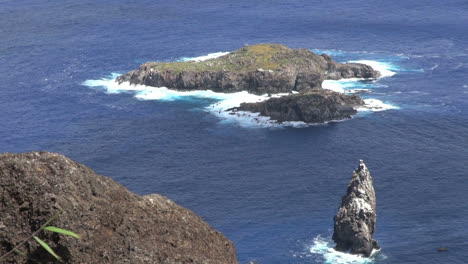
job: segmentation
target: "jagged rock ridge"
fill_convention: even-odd
[[[109,178],[95,174],[92,170],[61,155],[44,152],[34,152],[22,154],[0,154],[0,257],[28,237],[58,211],[63,210],[64,214],[51,224],[55,226],[73,231],[81,235],[80,240],[43,231],[40,236],[62,257],[65,263],[155,263],[180,264],[184,263],[215,264],[237,264],[235,251],[232,243],[189,210],[179,206],[167,198],[156,194],[141,197],[132,193]],[[55,260],[32,240],[19,249],[25,252],[29,257],[12,254],[3,263],[51,263]]]
[[[346,194],[342,199],[340,208],[334,218],[334,228],[333,239],[336,243],[336,250],[358,254],[369,257],[374,249],[380,248],[372,237],[375,230],[376,220],[376,198],[373,186],[373,181],[368,169],[361,159],[359,166],[354,172],[352,177],[348,185]]]

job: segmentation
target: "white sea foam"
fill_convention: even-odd
[[[313,241],[313,243],[310,247],[310,252],[314,254],[319,255],[323,258],[324,264],[366,264],[373,263],[376,255],[379,251],[373,251],[372,256],[369,258],[364,257],[347,253],[337,251],[331,246],[332,242],[325,239],[318,235]],[[380,256],[381,258],[384,256]]]
[[[356,89],[353,89],[347,90],[347,93],[355,94],[356,93],[371,93],[372,91],[371,89],[367,89],[360,88]]]
[[[114,73],[107,78],[96,80],[86,80],[83,85],[90,87],[103,89],[108,94],[130,93],[140,100],[154,100],[169,101],[182,100],[188,98],[201,98],[218,100],[203,109],[217,116],[225,123],[234,123],[244,127],[283,127],[287,126],[296,127],[303,127],[309,125],[303,122],[287,122],[279,123],[267,117],[262,116],[258,113],[243,112],[241,111],[235,112],[229,109],[240,106],[241,103],[251,103],[264,101],[272,97],[278,97],[287,95],[287,93],[267,95],[257,95],[251,94],[245,91],[233,93],[219,93],[208,90],[180,91],[169,89],[165,87],[153,87],[142,85],[135,85],[125,82],[119,84],[114,80],[120,74]]]
[[[178,60],[179,61],[196,61],[194,62],[204,61],[210,59],[212,59],[217,58],[228,54],[231,52],[214,52],[216,53],[211,53],[206,55],[195,57],[183,57]]]
[[[376,99],[368,98],[370,99],[364,99],[365,104],[364,106],[357,109],[359,111],[369,111],[376,112],[395,109],[400,109],[399,107],[388,103],[386,103],[380,100]]]
[[[385,62],[370,60],[358,60],[354,61],[350,61],[348,62],[355,63],[360,63],[365,64],[370,66],[375,70],[379,71],[381,74],[381,78],[388,77],[395,75],[398,68],[395,66],[389,63]]]
[[[139,85],[134,86],[127,83],[120,84],[120,85],[115,81],[116,79],[120,74],[116,73],[112,73],[109,77],[104,78],[95,80],[88,80],[84,82],[83,81],[83,85],[94,88],[103,88],[106,93],[111,94],[116,94],[126,92],[134,92],[139,91],[144,89]]]
[[[279,97],[287,95],[287,93],[277,94],[272,94],[271,97],[264,95],[255,95],[245,92],[241,92],[228,94],[226,98],[205,108],[205,109],[218,117],[226,123],[233,123],[238,124],[243,127],[283,127],[287,126],[294,127],[304,127],[310,125],[303,122],[287,122],[279,123],[276,121],[272,120],[268,117],[262,116],[258,113],[247,112],[243,111],[232,111],[228,109],[240,106],[241,103],[253,103],[267,100],[272,97]]]
[[[368,92],[369,94],[374,89],[382,86],[376,83],[377,80],[370,82],[368,80],[356,78],[350,78],[352,79],[329,80],[323,81],[322,86],[325,89],[334,90],[332,91],[339,92],[348,94]],[[362,63],[370,66],[379,71],[383,75],[379,78],[389,77],[395,75],[398,68],[390,63],[368,60],[361,60],[359,61],[349,61],[351,62]],[[364,100],[365,106],[361,107],[356,110],[361,111],[370,111],[375,112],[388,110],[395,109],[399,109],[399,107],[382,101],[378,99],[370,98]]]
[[[343,93],[351,93],[359,89],[366,89],[370,91],[369,88],[375,88],[382,87],[374,82],[376,81],[371,82],[368,80],[361,78],[348,78],[350,79],[330,80],[324,80],[322,84],[323,88]],[[369,60],[361,60],[357,61],[348,61],[352,62],[365,64],[370,66],[381,73],[381,78],[388,77],[392,76],[396,74],[397,67],[389,63]]]
[[[198,98],[213,99],[218,101],[204,108],[204,110],[209,112],[220,118],[224,123],[234,123],[244,127],[282,127],[286,126],[297,127],[302,127],[320,124],[307,124],[303,122],[287,122],[279,123],[267,117],[262,116],[258,113],[242,112],[235,112],[228,109],[240,106],[241,103],[250,103],[268,100],[270,97],[266,95],[254,95],[247,92],[227,93],[218,93],[210,90],[178,91],[169,89],[165,87],[153,87],[142,85],[132,85],[127,82],[119,84],[114,80],[120,75],[117,73],[112,73],[109,77],[97,80],[87,80],[82,84],[89,87],[104,89],[105,92],[111,94],[128,93],[133,94],[138,100],[157,100],[168,101],[181,100],[189,98]],[[371,92],[372,88],[379,87],[376,83],[354,78],[355,79],[327,80],[322,83],[323,88],[343,93],[356,93]],[[399,108],[376,99],[365,99],[366,106],[357,109],[360,111],[380,111]],[[367,64],[382,72],[382,77],[390,76],[394,74],[391,70],[393,66],[387,63],[367,60],[368,61],[354,61],[357,62]],[[219,57],[227,54],[230,52],[216,52],[203,56],[188,58],[182,58],[178,61],[201,61]],[[271,97],[280,97],[288,94],[275,94]]]
[[[370,88],[374,88],[382,86],[376,84],[373,82],[367,83],[369,82],[365,82],[364,83],[365,79],[355,78],[349,78],[351,79],[329,80],[324,80],[322,83],[322,87],[325,89],[331,90],[337,92],[344,93],[348,93],[363,92],[361,91],[367,92],[371,91]]]
[[[349,94],[360,93],[372,93],[373,88],[380,87],[376,84],[372,83],[362,83],[362,79],[344,79],[340,80],[327,80],[323,81],[322,86],[324,89],[328,89],[337,92]],[[372,98],[367,98],[369,99],[364,99],[365,105],[357,109],[359,111],[370,111],[375,112],[395,109],[399,109],[399,107],[382,101],[378,99]]]

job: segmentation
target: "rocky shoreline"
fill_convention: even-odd
[[[278,98],[272,98],[262,102],[250,104],[244,104],[229,110],[257,112],[278,122],[295,121],[301,121],[307,123],[321,123],[333,120],[349,119],[356,112],[355,108],[363,105],[363,101],[355,96],[350,96],[334,92],[326,91],[322,88],[322,81],[327,80],[336,80],[346,78],[355,78],[374,79],[380,77],[380,73],[368,65],[356,63],[336,63],[326,54],[318,55],[306,49],[291,49],[285,46],[277,44],[259,44],[251,46],[246,46],[220,57],[202,61],[174,62],[170,63],[160,62],[148,62],[142,65],[138,69],[120,76],[115,80],[119,83],[127,82],[131,84],[138,84],[156,87],[165,87],[181,91],[200,90],[211,90],[215,92],[230,93],[244,91],[257,95],[287,93],[291,95]]]
[[[227,110],[236,111],[245,111],[259,113],[263,116],[267,116],[276,121],[281,122],[299,121],[307,123],[322,123],[330,121],[348,119],[357,113],[357,108],[365,104],[363,100],[357,95],[350,96],[327,90],[316,90],[300,94],[296,94],[279,97],[256,103],[243,103],[238,107]]]

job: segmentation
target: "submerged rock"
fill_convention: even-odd
[[[372,237],[375,230],[376,220],[376,200],[372,178],[364,162],[361,160],[358,168],[355,170],[347,188],[347,194],[343,196],[340,208],[334,218],[334,228],[333,239],[336,243],[336,250],[358,254],[368,257],[371,255],[373,249],[378,249],[379,247],[376,241]]]
[[[109,178],[95,174],[92,170],[61,155],[44,152],[34,152],[22,154],[0,154],[0,257],[27,238],[49,219],[59,211],[63,211],[62,215],[50,224],[58,227],[70,230],[82,236],[80,240],[48,232],[40,232],[39,237],[48,243],[59,256],[67,263],[179,263],[232,264],[237,263],[233,244],[191,211],[180,206],[163,196],[155,194],[142,197],[132,193]],[[19,248],[28,256],[12,254],[0,262],[5,263],[53,263],[54,259],[32,239]]]
[[[322,123],[333,120],[339,120],[348,119],[358,111],[354,109],[365,104],[359,96],[355,95],[350,96],[328,90],[320,89],[301,94],[296,94],[275,98],[271,98],[263,102],[251,103],[242,103],[240,106],[229,110],[240,111],[258,112],[261,115],[270,117],[271,119],[279,122],[292,121],[301,121],[307,123]]]
[[[295,91],[304,92],[321,88],[322,81],[326,79],[357,78],[376,78],[380,76],[380,72],[373,70],[370,66],[357,63],[335,63],[328,55],[318,55],[306,49],[291,49],[283,45],[275,44],[258,44],[250,46],[246,46],[220,57],[202,61],[173,62],[169,63],[159,62],[148,62],[142,65],[136,70],[132,71],[117,78],[118,83],[127,82],[134,84],[140,84],[157,87],[165,87],[180,90],[212,90],[216,92],[232,92],[247,91],[254,94],[282,93]]]

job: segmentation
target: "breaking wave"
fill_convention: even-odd
[[[260,102],[271,98],[266,95],[257,95],[251,94],[245,91],[233,93],[219,93],[208,90],[180,91],[172,90],[165,87],[154,87],[142,85],[135,85],[125,82],[119,85],[115,80],[120,74],[116,73],[112,73],[109,77],[96,80],[86,80],[83,85],[94,88],[102,89],[109,94],[117,94],[124,93],[133,94],[136,99],[143,100],[150,100],[171,101],[182,100],[190,98],[213,99],[217,102],[205,107],[204,110],[213,114],[221,119],[225,123],[236,123],[243,127],[281,127],[285,126],[300,127],[308,126],[303,122],[284,122],[280,124],[268,117],[260,116],[259,113],[243,112],[233,112],[228,109],[240,106],[241,103],[247,103]],[[280,97],[288,94],[274,94],[270,97]]]
[[[360,93],[371,92],[373,88],[381,87],[385,87],[385,86],[377,84],[373,81],[369,81],[361,79],[343,79],[339,80],[324,80],[322,83],[322,88],[327,89],[337,92],[344,93]]]
[[[94,88],[103,89],[106,93],[111,94],[128,93],[140,100],[156,100],[167,101],[186,100],[192,98],[210,99],[218,101],[204,108],[204,110],[211,113],[220,118],[222,123],[230,123],[237,124],[243,127],[283,127],[287,126],[296,127],[302,127],[321,124],[307,124],[303,122],[287,122],[279,123],[267,117],[261,116],[257,113],[245,112],[233,112],[228,109],[240,106],[241,103],[248,103],[265,101],[270,98],[266,95],[254,95],[247,92],[227,93],[218,93],[210,90],[178,91],[169,89],[165,87],[153,87],[142,85],[132,85],[126,82],[119,84],[114,80],[121,74],[116,73],[112,73],[109,77],[96,80],[86,80],[83,85]],[[351,79],[343,79],[341,80],[327,80],[322,83],[323,88],[347,94],[356,93],[371,93],[373,89],[380,87],[386,87],[376,83],[376,80]],[[358,109],[358,111],[371,111],[373,112],[394,109],[398,109],[398,107],[377,99],[369,98],[364,99],[366,105]],[[382,73],[382,77],[388,77],[394,75],[397,68],[389,63],[367,60],[352,61],[367,64],[371,66]],[[227,54],[230,52],[218,52],[196,57],[183,57],[177,61],[202,61],[219,57]],[[275,94],[271,97],[277,97],[287,95],[285,94]]]
[[[363,79],[353,78],[351,79],[331,80],[327,80],[323,81],[322,86],[324,89],[328,89],[337,92],[349,94],[360,93],[373,93],[373,89],[387,87],[378,83],[378,80],[369,80]],[[374,61],[370,60],[361,60],[357,61],[349,61],[352,62],[366,64],[379,71],[383,75],[379,78],[389,77],[395,75],[399,68],[392,64],[387,62]],[[370,111],[375,112],[388,110],[395,109],[399,109],[399,107],[382,101],[378,99],[372,98],[364,98],[365,106],[358,108],[358,111]]]
[[[348,62],[365,64],[370,66],[381,73],[381,78],[388,77],[395,75],[397,70],[399,70],[398,67],[397,67],[390,63],[386,62],[370,60],[353,60],[355,61],[350,61]]]
[[[364,106],[357,109],[359,111],[369,111],[376,112],[388,110],[397,109],[401,109],[397,106],[393,105],[389,103],[386,103],[380,100],[376,99],[368,98],[370,99],[364,99],[365,104]]]
[[[203,61],[210,59],[212,59],[217,58],[228,54],[231,52],[217,52],[215,53],[211,53],[203,56],[193,57],[183,57],[177,60],[178,61],[192,61],[196,62]]]
[[[313,241],[309,249],[311,253],[320,257],[324,264],[368,264],[372,263],[377,259],[384,259],[386,258],[383,254],[378,251],[373,251],[372,256],[369,258],[364,257],[347,253],[337,251],[330,245],[334,243],[320,236],[317,236]]]

